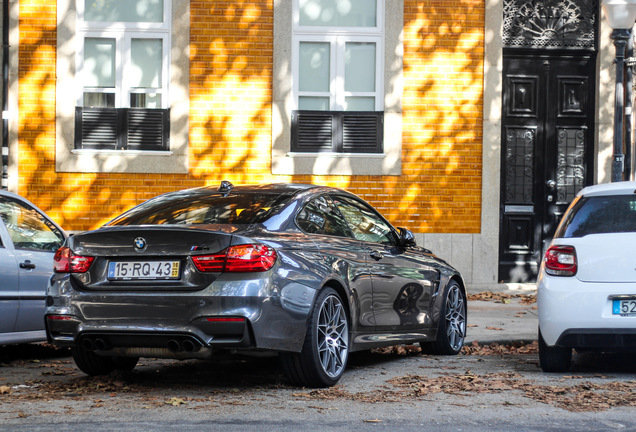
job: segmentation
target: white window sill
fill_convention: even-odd
[[[73,154],[82,155],[93,155],[98,154],[103,155],[122,156],[135,155],[158,156],[172,156],[174,152],[170,151],[153,151],[131,150],[106,150],[84,149],[74,149],[70,152]]]

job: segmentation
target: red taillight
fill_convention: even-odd
[[[58,321],[63,321],[72,320],[73,318],[73,316],[67,315],[48,315],[46,319]]]
[[[245,318],[241,317],[210,317],[205,319],[209,322],[245,322]]]
[[[225,251],[220,252],[220,253],[212,255],[192,256],[193,263],[197,269],[202,272],[223,272],[225,265],[225,260],[226,258]]]
[[[54,271],[58,273],[84,273],[89,269],[95,257],[82,256],[76,255],[67,247],[60,247],[57,251],[54,257]]]
[[[544,260],[546,273],[555,276],[572,276],[576,274],[577,270],[577,260],[575,248],[571,246],[551,246],[546,252]]]
[[[202,272],[259,272],[266,271],[272,268],[276,261],[277,257],[275,250],[265,245],[259,244],[248,244],[244,245],[233,246],[216,254],[195,256],[192,257],[193,262],[197,269]]]

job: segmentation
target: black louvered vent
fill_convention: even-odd
[[[91,149],[117,149],[117,112],[115,108],[110,109],[106,108],[100,109],[85,109],[77,108],[81,111],[76,114],[76,123],[79,118],[81,127],[79,128],[82,144],[82,148]]]
[[[358,152],[365,153],[377,153],[382,152],[383,134],[383,129],[382,122],[383,116],[372,113],[372,115],[362,114],[351,115],[348,113],[344,113],[343,118],[343,151],[347,153],[354,153]]]
[[[292,126],[292,134],[294,134],[296,139],[291,140],[297,144],[292,147],[292,151],[303,152],[309,152],[332,151],[333,145],[332,139],[333,133],[333,119],[331,114],[322,112],[294,112],[292,122],[296,127]]]
[[[170,122],[169,109],[88,108],[76,107],[75,130],[75,149],[122,150],[169,150]]]
[[[383,112],[301,111],[293,111],[292,116],[291,152],[333,152],[356,153],[381,153],[383,149]]]
[[[164,137],[164,110],[144,109],[129,109],[128,114],[128,132],[127,139],[128,149],[133,150],[162,150]]]

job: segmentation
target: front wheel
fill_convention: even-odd
[[[349,324],[347,314],[341,299],[337,292],[330,288],[325,288],[319,294],[309,320],[306,337],[300,353],[281,353],[280,357],[282,366],[287,376],[294,384],[311,387],[328,387],[336,384],[345,370],[349,354]]]
[[[457,355],[460,351],[465,340],[466,332],[467,301],[464,293],[457,282],[451,280],[444,291],[444,299],[441,310],[436,340],[431,342],[421,342],[420,345],[423,352],[432,354],[449,355]]]

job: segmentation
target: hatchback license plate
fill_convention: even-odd
[[[628,299],[626,300],[613,300],[613,315],[630,316],[636,316],[636,299]]]
[[[179,261],[134,261],[132,262],[109,262],[108,273],[108,280],[167,280],[179,278]]]

